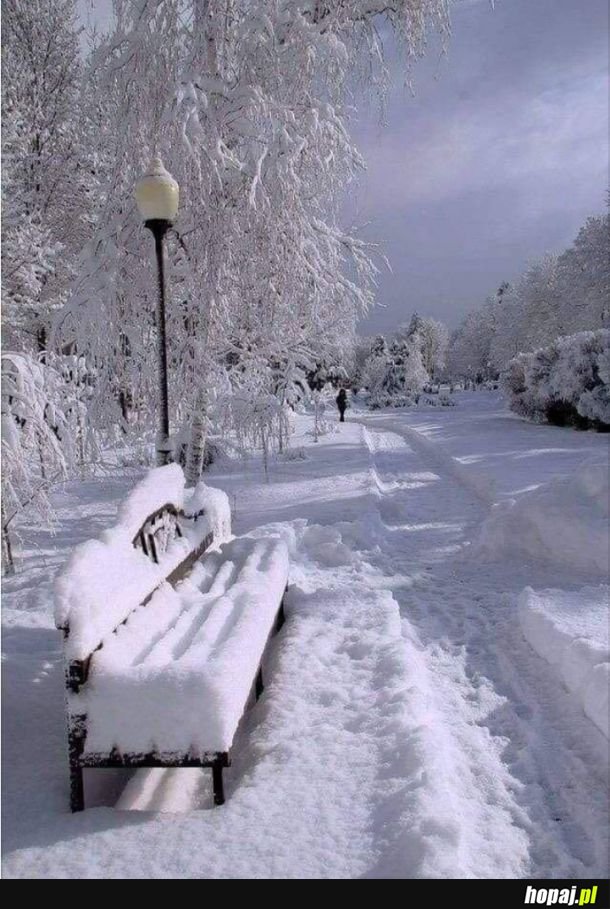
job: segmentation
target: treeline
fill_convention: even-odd
[[[449,337],[448,330],[443,323],[431,318],[424,318],[415,313],[410,322],[400,327],[391,336],[378,335],[371,339],[361,339],[356,345],[352,364],[348,371],[348,382],[354,389],[365,388],[369,393],[369,402],[376,407],[397,403],[399,397],[405,405],[416,400],[419,392],[428,384],[444,377]]]
[[[610,250],[609,219],[606,215],[589,218],[580,230],[573,244],[557,257],[551,255],[531,264],[515,283],[502,283],[494,297],[488,299],[483,306],[468,313],[451,337],[447,355],[447,369],[450,376],[474,379],[496,378],[516,355],[547,346],[560,338],[584,331],[594,331],[608,326],[610,299]]]

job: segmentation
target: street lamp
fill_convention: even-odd
[[[157,465],[162,466],[170,461],[168,381],[166,331],[164,259],[163,242],[164,236],[176,217],[179,203],[179,185],[164,166],[160,158],[156,157],[152,161],[146,174],[143,175],[136,185],[135,194],[137,205],[146,226],[154,236],[158,276],[157,337],[160,410],[159,431],[157,441]]]

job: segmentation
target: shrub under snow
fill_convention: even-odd
[[[512,359],[502,377],[503,385],[509,396],[511,410],[523,416],[539,421],[547,421],[556,425],[573,425],[579,428],[594,428],[606,431],[610,426],[610,332],[607,328],[596,331],[583,332],[560,338],[548,346],[529,353],[523,353]]]

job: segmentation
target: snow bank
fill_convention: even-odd
[[[512,499],[494,505],[473,546],[473,554],[497,558],[510,554],[538,561],[548,562],[599,576],[607,577],[610,545],[608,527],[609,493],[609,479],[608,462],[587,464],[574,474],[557,478],[516,500]]]
[[[269,537],[259,540],[239,537],[205,558],[188,579],[174,589],[165,583],[145,606],[140,606],[92,658],[89,680],[71,708],[88,713],[87,752],[109,752],[114,746],[123,752],[196,752],[229,750],[288,580],[288,551],[283,541]]]
[[[586,714],[608,738],[609,714],[610,651],[608,637],[608,609],[610,590],[606,584],[571,592],[549,589],[537,592],[527,586],[519,597],[519,616],[524,635],[536,652],[556,668],[566,687],[578,697]]]
[[[66,656],[69,660],[84,659],[127,617],[133,608],[140,603],[212,532],[217,543],[230,536],[230,511],[227,495],[200,483],[190,495],[184,487],[184,475],[179,465],[171,464],[150,471],[136,486],[118,510],[116,524],[101,535],[99,539],[87,541],[77,547],[55,583],[55,621],[58,628],[69,627],[69,636],[66,642]],[[204,508],[206,513],[196,521],[181,521],[184,537],[173,539],[157,565],[133,545],[133,539],[148,516],[166,504],[171,504],[191,515]]]

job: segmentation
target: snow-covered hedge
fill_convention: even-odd
[[[403,394],[378,393],[370,395],[367,402],[369,409],[374,410],[389,408],[412,408],[416,406],[419,399],[419,394],[413,397]]]
[[[523,353],[512,359],[502,377],[503,386],[509,397],[510,407],[515,413],[537,421],[547,421],[556,425],[573,425],[580,428],[610,429],[610,331],[606,328],[563,337],[548,346],[529,353]]]
[[[451,407],[456,405],[455,401],[447,395],[443,393],[439,394],[434,397],[425,396],[415,393],[414,395],[398,394],[380,394],[368,397],[367,404],[370,410],[377,410],[387,408],[411,408],[442,407]]]

